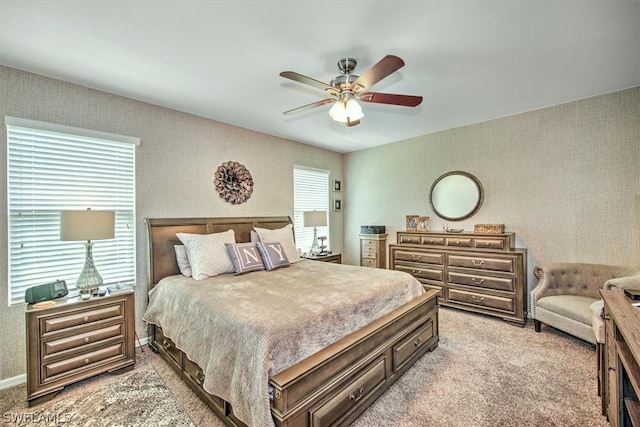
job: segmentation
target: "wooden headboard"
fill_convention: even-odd
[[[289,216],[275,216],[273,217],[237,217],[215,218],[146,218],[148,237],[148,252],[149,256],[148,289],[152,289],[162,278],[172,275],[180,274],[176,261],[174,245],[181,244],[175,233],[209,234],[226,231],[230,229],[234,230],[237,243],[250,242],[250,233],[253,227],[272,229],[280,228],[292,223]]]

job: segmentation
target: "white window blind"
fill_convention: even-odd
[[[329,217],[329,172],[320,170],[309,169],[296,166],[294,169],[294,216],[293,221],[297,247],[304,253],[308,252],[312,244],[313,238],[313,227],[304,227],[303,212],[316,210],[327,212],[327,226],[317,228],[318,236],[326,236],[325,245],[330,249],[329,232],[330,228]]]
[[[8,142],[7,156],[8,212],[9,304],[24,302],[24,293],[27,288],[56,280],[65,280],[70,291],[75,290],[75,283],[84,265],[85,249],[83,242],[60,241],[60,210],[115,210],[115,239],[94,241],[93,250],[94,262],[106,285],[112,284],[135,285],[135,147],[140,141],[136,138],[109,134],[9,117],[5,117]]]

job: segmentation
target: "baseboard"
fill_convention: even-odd
[[[2,390],[16,386],[21,384],[26,383],[26,373],[10,378],[0,380],[0,390]],[[136,341],[135,346],[137,348],[148,344],[150,338],[144,337]]]
[[[1,390],[13,387],[22,384],[26,382],[26,374],[22,374],[11,378],[3,379],[5,380],[0,380],[0,390]]]

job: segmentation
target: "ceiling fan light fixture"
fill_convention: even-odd
[[[351,97],[345,100],[339,100],[335,102],[329,112],[330,117],[335,121],[342,123],[351,124],[349,123],[357,124],[364,115],[361,107],[355,98]]]

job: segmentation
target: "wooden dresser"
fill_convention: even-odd
[[[508,322],[523,326],[526,322],[526,249],[514,249],[515,237],[514,233],[485,234],[475,233],[405,232],[397,232],[397,244],[389,244],[389,268],[407,272],[416,277],[425,288],[438,290],[440,294],[440,304],[499,317]]]
[[[360,234],[360,265],[365,267],[382,268],[386,268],[386,244],[387,234]]]
[[[54,306],[43,308],[36,308],[32,305],[28,305],[26,311],[27,345],[27,399],[29,406],[51,399],[66,386],[89,377],[106,372],[124,371],[133,368],[135,361],[135,305],[133,289],[116,294],[82,301],[79,297],[57,300]]]
[[[604,306],[605,330],[606,334],[604,355],[605,359],[600,368],[604,371],[600,374],[605,383],[604,391],[602,395],[603,407],[612,427],[625,426],[633,426],[640,427],[640,309],[631,305],[631,301],[621,290],[601,290]]]

